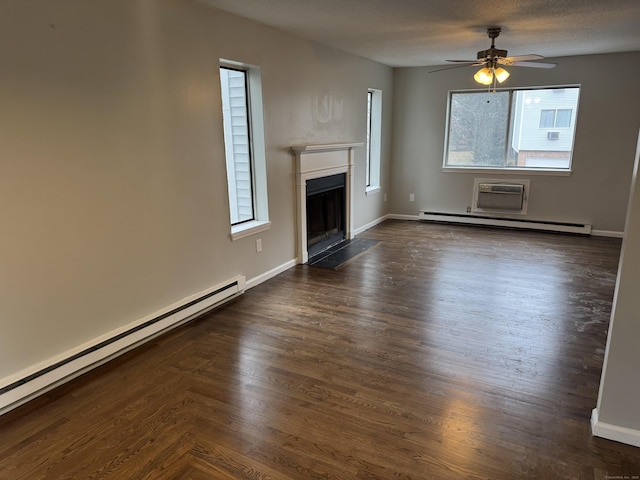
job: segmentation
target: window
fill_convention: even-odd
[[[574,113],[577,109],[580,87],[550,87],[534,89],[511,89],[499,90],[494,93],[485,91],[450,92],[444,167],[454,169],[510,169],[570,171],[576,120]],[[549,132],[549,129],[564,129],[560,131]]]
[[[262,100],[259,69],[233,62],[220,66],[220,78],[222,101],[225,156],[226,164],[232,238],[237,239],[265,229],[269,227],[266,191],[266,170],[262,108]]]
[[[366,140],[365,183],[367,195],[380,192],[380,168],[381,146],[382,114],[382,91],[378,90],[368,89],[367,114],[367,133]]]
[[[366,159],[365,172],[366,182],[365,184],[368,188],[371,184],[371,120],[371,112],[373,92],[370,90],[368,91],[367,112],[367,122],[366,145]]]
[[[571,124],[572,109],[545,109],[541,111],[539,128],[569,128]]]
[[[221,67],[221,76],[225,149],[231,220],[232,226],[244,222],[254,220],[254,203],[250,140],[247,76],[245,71]]]

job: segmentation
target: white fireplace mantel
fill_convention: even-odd
[[[352,197],[354,177],[353,173],[354,169],[353,149],[364,145],[364,143],[342,143],[340,144],[322,144],[294,146],[290,148],[295,155],[296,204],[296,254],[298,263],[304,263],[308,262],[307,234],[306,184],[307,180],[343,173],[346,174],[345,186],[346,212],[346,228],[345,235],[347,239],[353,238],[353,197]]]

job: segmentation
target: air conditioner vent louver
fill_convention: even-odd
[[[472,211],[477,212],[492,212],[508,214],[512,213],[519,214],[526,214],[527,195],[528,181],[524,180],[510,182],[475,179],[475,185]]]
[[[523,185],[502,184],[498,184],[480,183],[478,187],[479,192],[483,193],[506,194],[512,194],[521,195],[523,191]]]

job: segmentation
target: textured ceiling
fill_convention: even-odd
[[[502,26],[502,34],[496,41],[496,47],[509,50],[509,55],[538,54],[548,57],[632,51],[640,51],[640,0],[199,0],[222,10],[263,23],[311,40],[394,67],[413,66],[443,65],[446,59],[474,59],[477,51],[488,48],[491,42],[485,34],[488,26]]]

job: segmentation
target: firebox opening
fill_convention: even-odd
[[[309,257],[320,252],[345,239],[345,233],[346,175],[344,173],[320,178],[307,180],[306,184],[307,188],[307,249]]]

